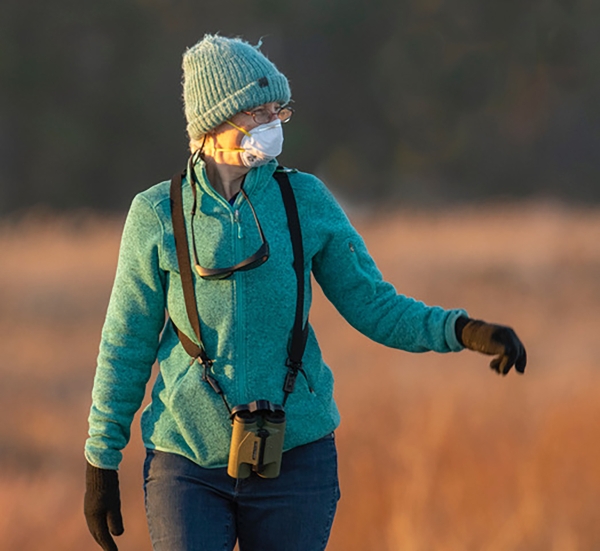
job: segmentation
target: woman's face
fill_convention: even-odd
[[[238,149],[245,134],[227,122],[224,122],[210,132],[204,148],[204,154],[213,157],[218,163],[239,166],[243,166]],[[260,125],[275,119],[281,105],[279,102],[271,102],[257,107],[249,111],[238,113],[231,117],[230,122],[248,132]],[[261,120],[266,122],[256,122]]]

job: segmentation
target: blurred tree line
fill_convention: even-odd
[[[600,3],[596,0],[241,0],[102,0],[2,0],[0,7],[0,213],[4,214],[38,204],[59,208],[125,209],[136,192],[166,178],[183,166],[188,153],[181,99],[181,54],[207,32],[242,37],[255,44],[263,36],[263,50],[290,79],[297,114],[288,127],[282,163],[316,173],[342,194],[357,200],[430,204],[501,197],[554,196],[577,202],[600,201],[600,157],[596,151],[600,142]]]

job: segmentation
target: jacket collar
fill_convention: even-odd
[[[277,161],[273,160],[266,164],[249,170],[244,181],[244,189],[250,197],[255,196],[261,192],[268,184],[273,177],[273,175],[278,165]],[[204,161],[199,156],[193,168],[195,175],[197,188],[201,194],[207,194],[216,200],[228,204],[225,198],[215,191],[208,179],[206,172],[206,166]],[[186,170],[186,181],[190,182],[190,175]]]

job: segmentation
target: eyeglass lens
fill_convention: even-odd
[[[274,113],[268,110],[269,109],[260,108],[249,112],[253,119],[257,124],[265,124],[271,121]],[[293,109],[288,104],[282,107],[275,113],[276,115],[282,123],[288,122],[292,117],[293,113]]]

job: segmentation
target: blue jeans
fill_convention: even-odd
[[[228,476],[225,468],[208,469],[201,467],[184,457],[170,453],[148,450],[144,468],[144,485],[147,517],[154,551],[231,551],[238,540],[240,551],[322,551],[326,547],[338,500],[340,496],[337,472],[337,454],[333,435],[283,453],[280,477],[265,480],[254,473],[248,478],[236,480]]]

